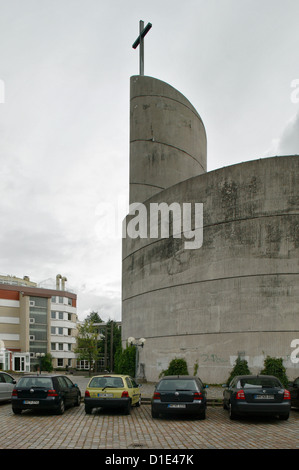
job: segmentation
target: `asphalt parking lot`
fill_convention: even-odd
[[[230,421],[228,414],[221,406],[208,406],[206,420],[198,420],[190,418],[160,418],[156,420],[152,419],[150,405],[144,403],[138,408],[133,408],[129,416],[106,410],[94,410],[91,415],[86,415],[83,403],[78,407],[67,409],[63,416],[53,415],[45,412],[41,413],[30,411],[26,411],[19,415],[13,415],[10,403],[1,403],[0,408],[0,449],[133,449],[137,450],[158,449],[173,449],[177,450],[196,449],[299,449],[299,410],[292,409],[289,420],[281,422],[277,419],[255,418]],[[85,383],[73,378],[83,390]],[[144,386],[145,394],[148,388]]]

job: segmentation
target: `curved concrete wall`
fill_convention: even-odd
[[[193,176],[205,173],[207,160],[206,151],[207,143],[205,130],[201,119],[196,110],[184,96],[168,84],[151,77],[141,76],[132,76],[130,83],[130,203],[142,202],[164,189]]]
[[[186,357],[191,374],[195,363],[199,364],[199,374],[205,382],[220,383],[226,379],[238,354],[244,355],[252,371],[259,372],[267,355],[284,358],[290,378],[298,375],[298,367],[290,359],[292,339],[299,338],[299,156],[285,156],[252,161],[224,168],[195,177],[169,188],[148,200],[145,205],[150,212],[150,204],[156,202],[203,203],[203,246],[195,250],[185,250],[183,238],[153,239],[123,239],[123,322],[122,333],[124,342],[129,336],[147,338],[146,345],[140,353],[140,362],[145,364],[146,380],[157,380],[161,370],[166,369],[171,359],[178,357]]]

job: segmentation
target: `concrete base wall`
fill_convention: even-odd
[[[173,357],[186,357],[191,374],[195,363],[199,364],[199,374],[205,382],[220,383],[226,379],[238,354],[245,355],[254,372],[261,370],[265,356],[283,357],[290,379],[299,375],[299,366],[290,361],[291,341],[299,337],[299,155],[258,160],[228,167],[188,179],[161,192],[146,201],[145,205],[150,211],[150,203],[156,202],[203,203],[203,246],[195,250],[185,250],[184,238],[134,239],[128,238],[123,241],[123,291],[122,332],[124,344],[129,336],[148,339],[140,355],[140,362],[145,364],[145,373],[147,380],[157,380],[160,371],[166,368]]]
[[[289,380],[298,378],[298,364],[291,363],[290,354],[292,350],[290,346],[294,336],[292,333],[272,332],[258,332],[238,333],[227,333],[204,335],[184,335],[172,337],[166,337],[148,338],[144,349],[140,350],[140,363],[144,364],[144,372],[148,381],[156,381],[162,371],[166,370],[171,360],[177,358],[184,358],[187,362],[189,374],[193,374],[195,370],[195,365],[198,364],[197,374],[205,383],[216,384],[225,383],[234,365],[239,353],[248,361],[249,369],[253,374],[260,373],[264,366],[264,361],[267,355],[274,357],[283,357]]]

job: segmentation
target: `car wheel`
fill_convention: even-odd
[[[140,407],[141,405],[141,396],[140,396],[138,401],[135,405],[136,407]]]
[[[284,413],[286,414],[280,414],[279,417],[280,420],[287,420],[289,417],[289,413]]]
[[[93,409],[85,405],[85,413],[87,414],[91,414],[92,410]]]
[[[17,415],[22,413],[22,410],[17,408],[12,408],[13,413]]]
[[[199,413],[198,418],[199,419],[203,420],[206,419],[206,409],[203,410],[203,411]]]
[[[124,414],[129,415],[131,410],[131,401],[129,400],[126,407],[125,406]]]
[[[237,418],[237,415],[236,414],[232,409],[231,403],[229,403],[228,408],[229,412],[229,416],[231,420],[233,420]]]
[[[151,414],[153,419],[155,419],[159,418],[159,413],[153,410],[151,410]]]
[[[61,415],[64,414],[65,408],[65,404],[63,399],[61,399],[61,400],[58,407],[57,414]]]
[[[74,406],[80,406],[81,398],[80,394],[78,394],[74,404]]]

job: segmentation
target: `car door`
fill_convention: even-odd
[[[66,380],[65,377],[61,376],[60,375],[57,379],[59,386],[61,394],[63,397],[65,406],[67,407],[68,406],[72,403],[71,392],[69,388]]]
[[[16,382],[14,378],[8,374],[1,371],[0,376],[0,401],[8,400],[12,399],[11,398],[12,391]]]
[[[224,388],[223,393],[223,402],[225,408],[228,404],[229,400],[229,388],[230,384],[223,385]]]
[[[288,389],[289,389],[291,396],[291,401],[292,405],[298,407],[299,405],[299,376]]]
[[[129,379],[130,383],[131,381],[132,393],[132,404],[136,404],[139,400],[141,394],[139,386],[136,382],[131,376]]]
[[[224,397],[225,405],[228,405],[231,401],[234,394],[237,381],[237,378],[233,378],[230,383],[229,382],[228,388],[225,389],[224,393]]]
[[[63,377],[63,378],[66,383],[68,391],[69,400],[70,404],[74,404],[77,401],[78,389],[71,380],[67,377]]]

